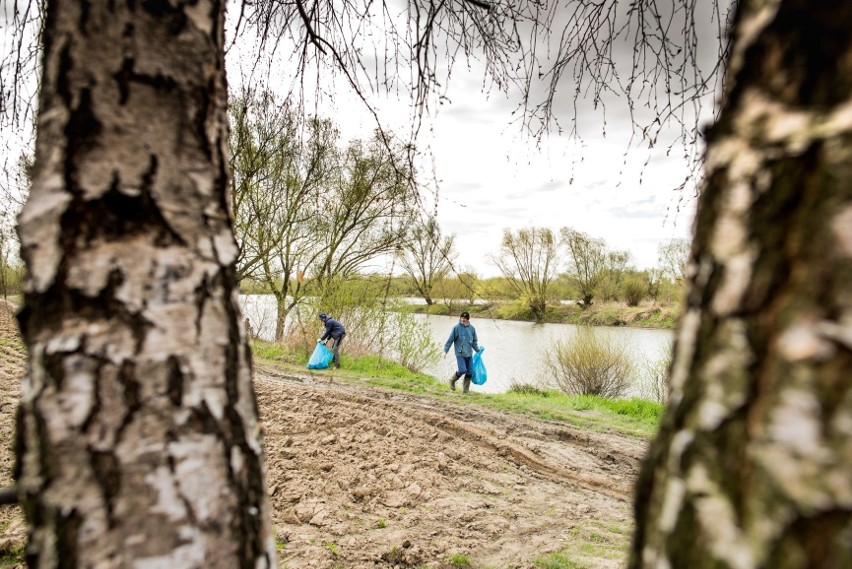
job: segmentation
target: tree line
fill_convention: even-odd
[[[514,298],[527,306],[536,320],[543,320],[548,303],[557,298],[576,298],[585,309],[596,299],[624,300],[633,307],[646,298],[657,301],[661,288],[684,282],[689,243],[677,239],[659,248],[659,267],[641,273],[632,266],[630,252],[610,249],[604,240],[567,227],[555,232],[547,228],[505,229],[499,252],[490,258],[502,275],[502,281],[491,287],[481,287],[475,270],[458,270],[455,235],[444,236],[434,214],[423,215],[418,197],[416,173],[406,161],[408,149],[386,134],[366,141],[343,141],[332,120],[299,115],[286,101],[278,101],[272,92],[246,92],[231,103],[232,203],[238,247],[237,273],[240,280],[249,281],[276,297],[276,340],[282,340],[287,316],[309,296],[328,298],[341,281],[353,277],[379,257],[391,256],[407,276],[410,290],[432,306],[436,296],[456,298]]]

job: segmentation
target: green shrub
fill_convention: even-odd
[[[608,337],[596,334],[591,327],[580,326],[575,337],[570,340],[559,340],[547,356],[546,365],[560,389],[570,395],[599,395],[605,397],[619,397],[624,393],[629,385],[633,369],[624,347],[617,344]]]
[[[637,277],[633,277],[626,280],[624,284],[624,296],[628,306],[633,307],[638,306],[646,297],[648,293],[648,288],[647,283]]]
[[[517,320],[526,321],[535,320],[533,313],[529,306],[527,304],[520,302],[513,302],[500,305],[495,312],[496,318],[507,320]]]
[[[551,394],[549,391],[527,383],[517,383],[512,381],[508,390],[509,393],[513,393],[521,395],[527,395],[541,397],[547,397]]]

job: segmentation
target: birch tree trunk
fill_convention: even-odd
[[[735,23],[728,87],[720,118],[709,134],[706,184],[699,202],[686,305],[677,338],[672,374],[672,402],[638,483],[636,532],[630,566],[676,568],[852,568],[852,32],[852,4],[846,0],[743,0]]]
[[[30,352],[30,373],[23,386],[19,447],[19,489],[31,531],[28,560],[31,567],[272,567],[276,561],[264,483],[257,407],[251,384],[250,354],[239,316],[233,265],[236,251],[227,209],[227,132],[223,42],[224,0],[194,2],[79,0],[51,0],[47,4],[35,174],[31,195],[19,218],[19,232],[29,273],[20,325]]]

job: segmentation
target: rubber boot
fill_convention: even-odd
[[[465,376],[463,383],[463,393],[468,393],[471,382],[471,377],[467,376]]]
[[[451,388],[451,390],[455,391],[456,389],[456,382],[458,378],[459,377],[457,372],[454,372],[450,378],[449,380],[449,384]]]

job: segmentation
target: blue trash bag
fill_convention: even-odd
[[[471,381],[477,385],[481,385],[485,383],[487,379],[487,371],[483,361],[481,355],[485,348],[480,345],[480,350],[474,354],[472,358],[473,374]]]
[[[307,366],[308,369],[326,369],[333,358],[333,353],[323,342],[318,342],[314,351],[310,357]]]

